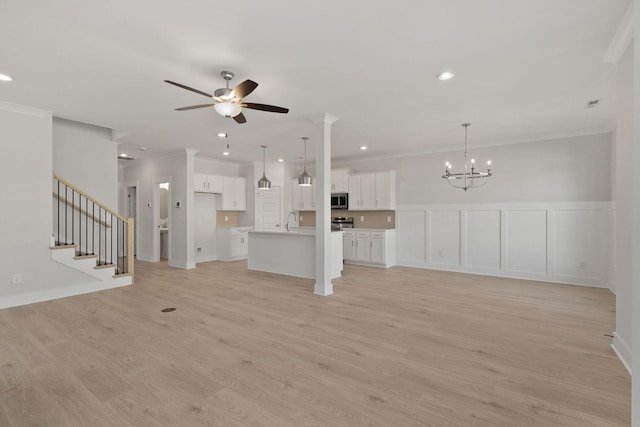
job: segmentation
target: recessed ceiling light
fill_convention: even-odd
[[[283,158],[279,158],[278,161],[279,162],[284,162],[284,159]]]
[[[227,133],[221,132],[220,132],[216,135],[221,138],[225,138],[227,137]]]
[[[225,151],[222,153],[224,156],[228,156],[230,153],[231,152]]]
[[[125,153],[121,153],[120,152],[119,157],[122,157],[125,158],[129,156]]]
[[[452,79],[455,75],[453,72],[449,71],[445,71],[438,75],[438,79],[442,81],[446,81]]]
[[[9,82],[13,80],[10,76],[4,74],[0,74],[0,81],[2,81]]]
[[[147,147],[143,146],[141,146],[137,148],[141,151],[143,151],[147,150]]]
[[[368,147],[366,146],[361,146],[360,149],[363,150],[367,150]]]

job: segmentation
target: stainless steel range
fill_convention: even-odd
[[[349,229],[354,228],[354,218],[352,217],[334,217],[333,216],[332,221],[331,229],[336,231],[340,231],[344,229]]]

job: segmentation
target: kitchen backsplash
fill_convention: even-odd
[[[381,229],[395,229],[395,211],[391,210],[385,211],[378,210],[374,211],[359,211],[337,210],[331,210],[331,217],[354,217],[354,228]],[[316,211],[300,211],[300,226],[307,227],[314,227],[316,224]],[[391,222],[387,222],[388,217],[390,217]]]
[[[216,211],[216,228],[222,228],[239,227],[239,211]]]

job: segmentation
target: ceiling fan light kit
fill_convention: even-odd
[[[235,117],[240,113],[242,109],[241,105],[235,103],[229,102],[224,102],[213,105],[216,112],[224,117]]]
[[[470,123],[464,123],[460,125],[465,128],[464,170],[464,172],[454,173],[451,172],[452,164],[447,161],[445,164],[445,173],[442,177],[453,187],[462,189],[466,192],[469,188],[476,188],[485,185],[488,180],[486,179],[492,176],[491,167],[491,160],[487,161],[487,172],[477,172],[475,168],[475,159],[472,158],[470,162],[471,166],[469,171],[468,163],[467,159],[468,155],[467,150],[467,133]]]
[[[234,73],[226,70],[220,73],[226,83],[226,87],[215,90],[213,95],[170,80],[165,80],[165,82],[181,88],[207,97],[212,99],[213,103],[188,106],[175,109],[178,111],[183,111],[209,107],[213,106],[216,112],[224,117],[232,118],[239,124],[246,123],[246,119],[241,109],[245,108],[263,111],[287,114],[290,109],[266,104],[250,103],[242,102],[242,99],[251,93],[257,88],[258,84],[251,80],[246,80],[233,88],[229,88],[229,81],[234,77]]]
[[[306,148],[307,142],[309,138],[307,137],[303,137],[301,138],[304,142],[304,170],[302,174],[298,177],[298,182],[299,186],[311,186],[312,184],[312,178],[308,173],[306,170],[306,159],[307,157],[306,152]]]

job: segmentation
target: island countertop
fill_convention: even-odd
[[[249,231],[248,247],[248,269],[306,278],[315,278],[316,266],[316,248],[315,229],[307,230],[275,231],[261,230]],[[331,278],[341,277],[343,263],[343,233],[339,231],[333,231],[330,236],[331,254]]]

